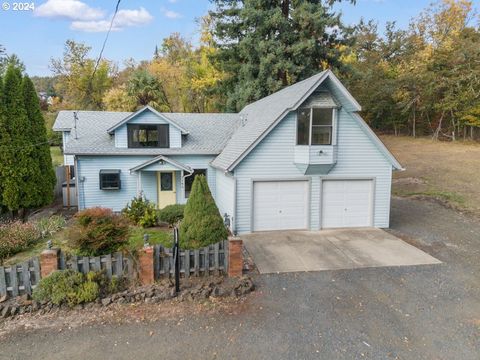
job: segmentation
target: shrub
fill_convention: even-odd
[[[169,205],[162,209],[158,211],[158,219],[163,222],[165,222],[172,226],[176,224],[183,219],[184,215],[185,205],[179,204],[175,204],[173,205]]]
[[[100,296],[107,295],[122,289],[123,283],[116,278],[109,281],[103,272],[89,272],[86,276],[82,273],[71,270],[63,270],[54,272],[46,278],[43,278],[33,292],[33,298],[38,301],[51,301],[54,305],[66,304],[71,307],[82,303],[86,303],[94,301]]]
[[[72,307],[82,302],[80,299],[80,295],[81,289],[86,281],[85,277],[82,273],[71,270],[55,271],[46,278],[41,279],[38,285],[33,292],[33,298],[38,301],[44,302],[45,301],[51,301],[53,304],[58,305],[65,303]],[[88,296],[82,296],[82,298],[94,296],[91,294]]]
[[[16,222],[12,222],[0,225],[0,260],[2,260],[26,249],[40,239],[41,234],[33,223],[23,223],[18,221]]]
[[[88,256],[97,256],[113,252],[118,250],[128,243],[128,222],[120,215],[114,214],[111,209],[97,208],[92,208],[80,212],[75,216],[76,222],[70,229],[68,234],[71,245],[76,250],[79,255]]]
[[[158,220],[155,205],[148,200],[142,195],[134,197],[130,203],[122,210],[122,214],[132,221],[134,224],[139,225],[143,227],[151,227],[156,225]]]
[[[180,245],[184,248],[197,248],[206,246],[218,242],[227,238],[228,233],[209,189],[205,176],[200,175],[195,177],[190,195],[185,208],[184,214],[184,218],[180,225]]]
[[[59,215],[54,215],[48,218],[42,218],[35,223],[37,229],[43,238],[51,236],[62,229],[66,226],[66,221],[64,217]]]

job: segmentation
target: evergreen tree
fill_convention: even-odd
[[[3,112],[4,108],[3,99],[3,79],[0,75],[0,152],[1,150],[2,140],[2,136],[3,132],[2,129],[4,125],[4,121]],[[2,173],[1,164],[0,166],[0,213],[1,215],[4,211],[4,205],[2,199],[2,183],[3,185],[2,177]],[[0,55],[1,57],[2,49],[1,44],[0,46]],[[0,156],[0,162],[1,160],[1,154]]]
[[[29,184],[28,188],[32,191],[32,207],[38,207],[50,204],[54,198],[54,188],[56,181],[55,173],[53,168],[49,144],[47,140],[47,132],[45,126],[45,121],[41,112],[39,100],[32,81],[27,75],[23,79],[23,94],[26,112],[30,125],[30,155],[35,163],[31,171],[36,175],[31,177],[27,180]]]
[[[222,69],[231,76],[223,83],[223,91],[228,95],[227,110],[239,110],[246,104],[270,94],[286,86],[306,78],[328,67],[342,68],[341,56],[342,50],[349,42],[349,29],[344,27],[332,6],[342,0],[275,0],[211,0],[217,6],[210,14],[214,22],[214,34],[220,49],[218,56]]]
[[[206,178],[202,175],[196,176],[192,185],[192,189],[184,211],[184,218],[180,226],[180,247],[189,249],[194,248],[199,248],[227,239],[228,233],[221,216],[209,189]]]
[[[22,76],[20,70],[10,65],[6,72],[4,80],[3,105],[3,112],[2,123],[0,129],[0,172],[2,175],[2,199],[3,205],[9,209],[15,216],[20,209],[29,209],[33,204],[33,195],[28,187],[32,172],[35,168],[34,162],[31,156],[31,148],[29,138],[31,133],[30,126],[24,104],[22,89]]]

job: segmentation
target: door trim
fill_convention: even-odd
[[[177,204],[177,194],[176,173],[175,169],[170,171],[156,171],[156,178],[157,182],[156,186],[157,190],[157,209],[160,209],[160,205],[161,187],[161,173],[171,173],[172,175],[172,188],[171,192],[173,193],[175,198],[175,203],[173,204]]]
[[[312,184],[311,177],[304,176],[300,177],[288,177],[278,178],[274,177],[256,178],[251,178],[250,181],[250,232],[261,232],[263,231],[255,231],[254,226],[254,182],[277,182],[300,181],[304,181],[308,182],[307,187],[307,228],[303,229],[294,229],[297,230],[309,230],[311,226],[311,190]]]
[[[319,210],[320,216],[319,221],[320,229],[324,229],[323,224],[323,185],[324,181],[353,181],[357,180],[360,181],[364,180],[372,181],[371,204],[370,215],[371,219],[371,223],[368,227],[374,227],[375,221],[375,210],[376,188],[376,177],[372,177],[364,176],[366,177],[358,176],[320,176],[320,206]]]

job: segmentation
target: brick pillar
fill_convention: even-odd
[[[242,276],[243,264],[243,242],[241,239],[234,237],[229,237],[228,242],[229,240],[228,249],[228,277],[237,277]]]
[[[142,285],[148,285],[154,283],[154,248],[151,246],[146,247],[139,251],[139,280]]]
[[[59,268],[59,250],[57,249],[48,249],[50,250],[45,250],[41,253],[40,257],[40,261],[41,277],[42,278],[46,277]]]

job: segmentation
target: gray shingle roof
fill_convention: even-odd
[[[53,129],[59,131],[71,129],[71,136],[69,141],[66,145],[65,153],[81,155],[154,155],[209,154],[216,155],[220,153],[239,124],[239,115],[222,113],[204,114],[161,113],[166,117],[172,120],[190,132],[184,139],[182,148],[158,149],[145,149],[115,148],[115,137],[108,135],[107,130],[133,113],[127,112],[81,111],[77,111],[77,131],[74,130],[74,111],[60,111],[55,122]],[[75,131],[77,135],[75,140]]]
[[[219,155],[211,162],[213,166],[230,172],[284,116],[302,104],[315,89],[329,76],[352,104],[355,111],[359,111],[361,107],[329,69],[286,88],[246,106],[239,114],[213,113],[208,114],[188,113],[160,113],[189,133],[183,139],[182,148],[156,149],[152,148],[148,149],[116,148],[114,137],[108,134],[107,130],[117,125],[134,113],[129,112],[77,111],[78,119],[75,131],[74,111],[62,111],[58,114],[53,130],[60,131],[71,130],[71,135],[65,149],[65,154],[88,155],[166,155],[199,154]],[[390,161],[395,168],[402,169],[398,162],[363,121],[357,113],[355,118]],[[330,106],[338,105],[333,97],[320,92],[315,100]]]
[[[240,161],[247,152],[256,145],[257,141],[261,140],[263,134],[267,134],[269,129],[273,128],[278,120],[280,120],[290,111],[296,106],[300,105],[303,100],[318,86],[328,73],[328,69],[307,79],[290,86],[246,106],[239,114],[244,119],[241,125],[229,141],[220,155],[213,160],[212,166],[228,171],[232,169],[238,161]]]

